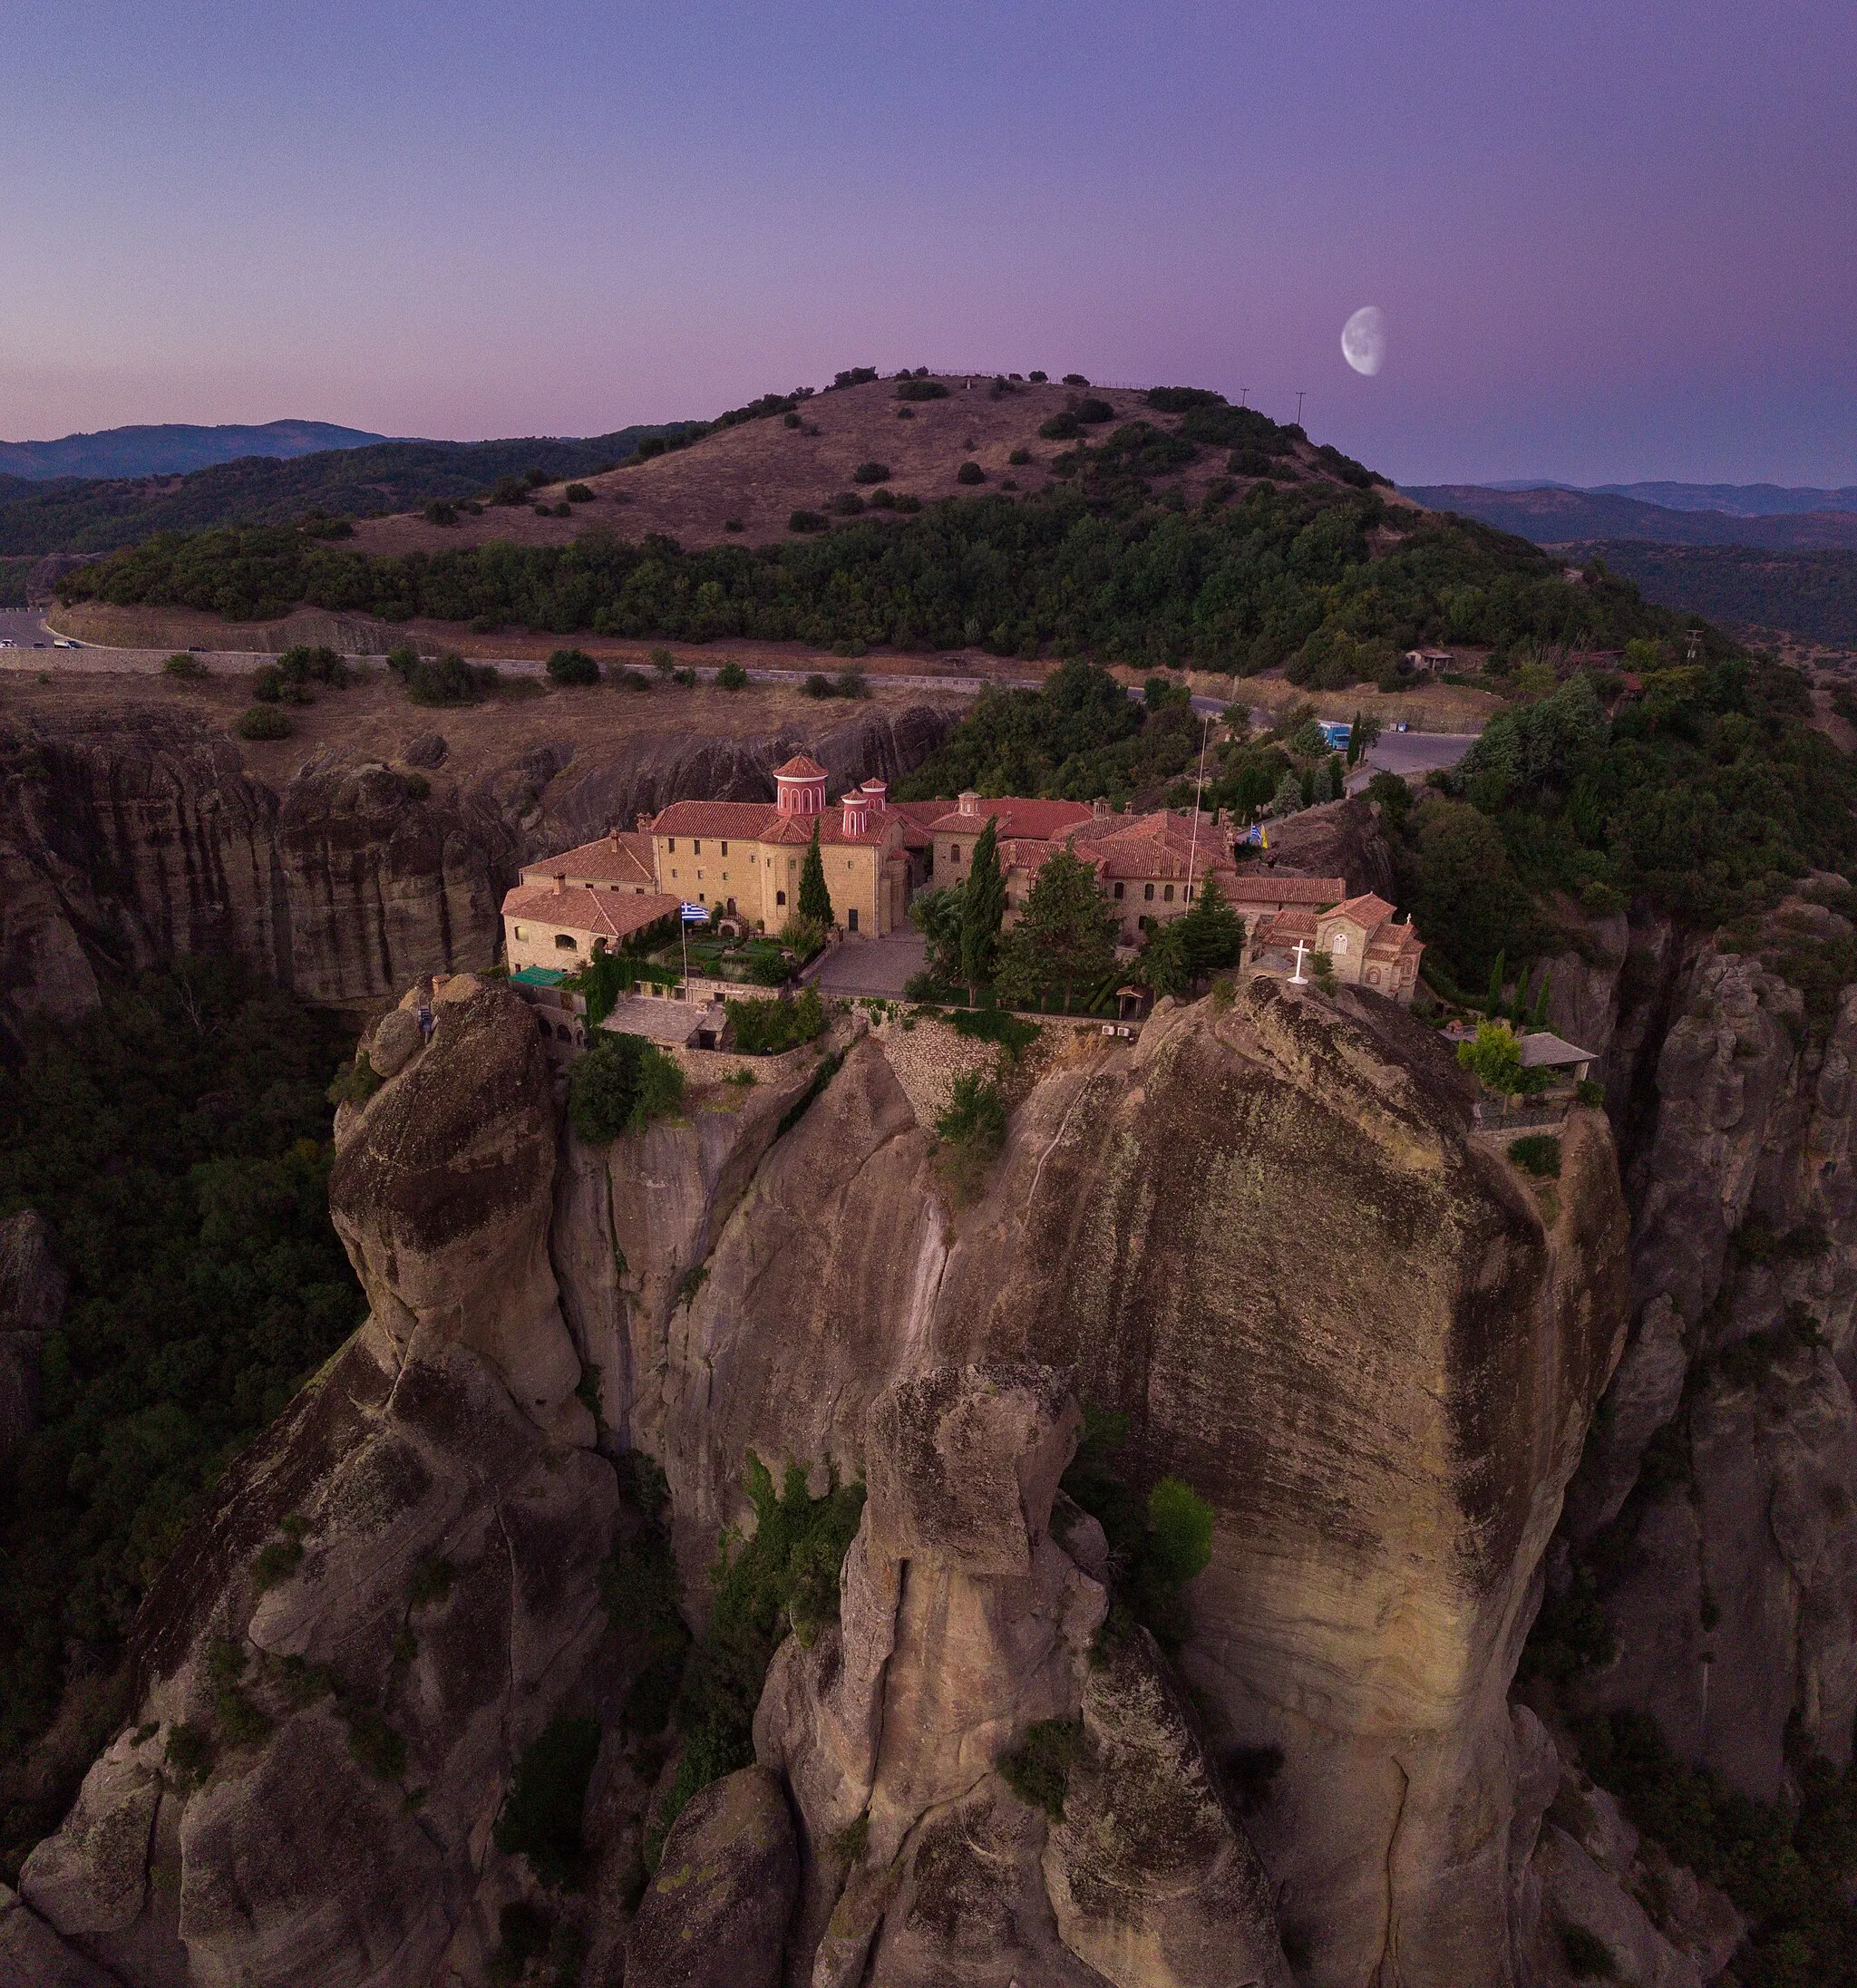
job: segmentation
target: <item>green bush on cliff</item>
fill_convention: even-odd
[[[729,999],[724,1004],[735,1048],[744,1054],[777,1054],[813,1041],[822,1033],[826,1023],[823,1004],[816,988],[809,986],[792,1002],[771,998]]]
[[[229,1458],[267,1423],[361,1320],[364,1302],[328,1217],[329,1109],[323,1095],[345,1044],[338,1026],[224,957],[183,962],[160,973],[104,979],[101,1011],[28,1027],[17,1063],[0,1069],[0,1219],[29,1206],[44,1217],[71,1288],[63,1317],[43,1348],[41,1418],[0,1486],[0,1753],[17,1760],[51,1721],[73,1651],[107,1675],[146,1589]],[[27,1800],[0,1814],[0,1869],[55,1816]]]
[[[681,1104],[685,1090],[684,1072],[675,1060],[656,1044],[635,1035],[603,1032],[574,1065],[569,1083],[569,1116],[577,1136],[590,1144],[606,1144],[619,1137],[639,1131],[655,1120],[674,1113]]]
[[[769,1663],[789,1629],[806,1646],[838,1615],[840,1571],[861,1516],[865,1495],[862,1484],[832,1485],[822,1498],[810,1497],[803,1469],[790,1464],[779,1489],[763,1463],[750,1452],[744,1481],[756,1522],[751,1536],[725,1533],[711,1576],[715,1594],[711,1625],[685,1668],[674,1714],[683,1750],[677,1775],[653,1826],[655,1847],[697,1789],[753,1760],[752,1725]]]
[[[537,1876],[550,1886],[578,1886],[584,1867],[583,1817],[587,1789],[600,1745],[601,1727],[593,1718],[561,1715],[554,1719],[521,1756],[492,1829],[495,1845],[506,1855],[525,1857]]]
[[[1015,1794],[1028,1806],[1042,1809],[1054,1822],[1063,1822],[1069,1772],[1083,1746],[1084,1730],[1080,1721],[1054,1719],[1032,1722],[1020,1744],[999,1757],[997,1764],[1001,1776]]]

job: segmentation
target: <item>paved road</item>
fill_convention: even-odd
[[[23,647],[28,647],[36,643],[50,645],[53,637],[44,625],[42,614],[19,610],[0,610],[0,639],[10,640]]]
[[[1388,771],[1405,776],[1422,774],[1429,771],[1455,764],[1474,742],[1474,734],[1386,732],[1366,755],[1366,763],[1370,769]]]

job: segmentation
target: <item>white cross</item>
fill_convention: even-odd
[[[1298,939],[1294,949],[1296,955],[1296,971],[1290,977],[1289,984],[1308,984],[1307,980],[1301,971],[1303,955],[1308,948]]]

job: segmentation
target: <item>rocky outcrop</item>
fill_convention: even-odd
[[[620,1511],[613,1469],[591,1451],[592,1419],[572,1392],[579,1370],[558,1308],[546,1242],[557,1132],[549,1066],[526,1007],[511,994],[461,976],[438,989],[433,1038],[341,1130],[331,1204],[371,1301],[370,1320],[257,1446],[241,1457],[149,1596],[135,1631],[137,1702],[131,1722],[93,1768],[63,1830],[33,1851],[21,1879],[24,1897],[67,1941],[134,1983],[188,1980],[251,1988],[394,1988],[428,1979],[487,1882],[507,1883],[489,1834],[513,1767],[608,1638],[595,1580]]]
[[[51,1228],[36,1212],[27,1208],[0,1223],[0,1467],[4,1465],[34,1427],[38,1397],[39,1359],[44,1339],[59,1323],[66,1295],[66,1281],[53,1256]]]
[[[630,1929],[626,1964],[627,1988],[777,1988],[782,1977],[783,1943],[798,1881],[798,1856],[783,1793],[777,1777],[758,1766],[724,1777],[697,1793],[671,1828],[658,1867]]]
[[[683,797],[768,798],[773,766],[803,746],[841,780],[904,773],[937,745],[953,714],[927,703],[899,710],[872,706],[817,733],[716,739],[638,732],[614,752],[578,753],[571,740],[530,750],[479,775],[409,781],[403,768],[363,757],[313,758],[277,790],[248,772],[233,741],[199,720],[170,711],[131,706],[107,713],[27,713],[0,731],[0,1028],[15,1033],[26,1013],[70,1013],[95,1004],[97,978],[187,953],[235,953],[312,1003],[364,1011],[391,1000],[418,975],[488,965],[500,946],[499,906],[520,865]],[[443,741],[410,739],[422,767],[442,763]]]
[[[1378,804],[1360,796],[1308,808],[1269,824],[1269,849],[1257,859],[1260,871],[1290,875],[1345,877],[1350,895],[1374,891],[1395,902],[1397,897],[1393,850],[1381,829]]]
[[[1259,984],[1230,1006],[1159,1013],[1133,1052],[1085,1034],[1052,1054],[1022,1101],[987,1198],[956,1217],[941,1193],[932,1145],[875,1038],[857,1041],[825,1089],[769,1150],[695,1266],[684,1253],[656,1386],[640,1385],[632,1429],[665,1462],[692,1608],[717,1528],[744,1518],[743,1455],[870,1480],[872,1515],[847,1565],[841,1637],[781,1658],[769,1688],[787,1738],[771,1750],[793,1786],[809,1859],[800,1924],[817,1926],[819,1847],[865,1815],[884,1886],[913,1884],[930,1828],[950,1831],[948,1855],[994,1873],[1030,1854],[1008,1797],[922,1774],[947,1815],[887,1795],[870,1711],[898,1688],[893,1644],[914,1592],[883,1529],[875,1405],[887,1389],[935,1368],[1019,1362],[1075,1372],[1078,1396],[1131,1414],[1137,1476],[1181,1475],[1217,1508],[1213,1564],[1195,1585],[1184,1670],[1215,1720],[1217,1745],[1282,1749],[1287,1763],[1253,1829],[1313,1981],[1356,1980],[1396,1951],[1403,1980],[1502,1980],[1509,1823],[1518,1762],[1504,1696],[1533,1608],[1537,1570],[1594,1401],[1619,1352],[1627,1314],[1626,1222],[1608,1136],[1596,1114],[1575,1117],[1558,1188],[1537,1194],[1470,1139],[1464,1079],[1428,1031],[1366,995],[1302,1000]],[[905,1919],[864,1896],[860,1878],[839,1900],[848,1967],[903,1940]],[[961,1679],[962,1718],[985,1729],[992,1669]],[[624,1252],[629,1278],[667,1277],[645,1237]],[[666,1177],[654,1167],[631,1188],[614,1171],[608,1198],[621,1208]]]

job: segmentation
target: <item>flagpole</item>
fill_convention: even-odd
[[[1191,906],[1195,867],[1197,833],[1201,803],[1202,797],[1204,760],[1208,744],[1211,715],[1209,712],[1202,717],[1202,744],[1196,783],[1191,842],[1190,848],[1190,860],[1186,891],[1187,901]]]

